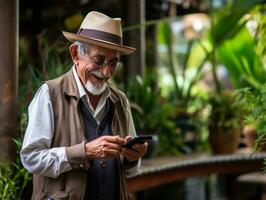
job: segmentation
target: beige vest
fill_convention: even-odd
[[[83,147],[82,144],[85,144],[85,128],[83,123],[81,114],[78,109],[80,100],[78,89],[71,69],[70,71],[59,78],[45,82],[48,84],[54,113],[54,135],[52,140],[51,147],[67,147],[66,150],[70,164],[73,167],[71,171],[63,173],[57,178],[51,178],[35,174],[33,176],[33,192],[32,199],[36,200],[49,198],[56,199],[83,200],[85,193],[87,177],[87,171],[90,167],[89,161],[83,156],[79,156],[75,155],[75,151],[72,151],[74,145]],[[120,91],[111,87],[111,96],[110,98],[113,102],[115,106],[115,112],[112,124],[112,130],[114,134],[117,134],[123,137],[127,133],[128,128],[126,111],[128,104],[126,101],[126,96]],[[117,159],[120,173],[120,199],[124,200],[128,199],[126,188],[126,181],[124,172],[121,159]]]

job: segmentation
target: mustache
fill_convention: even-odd
[[[99,71],[93,71],[89,73],[91,74],[97,77],[97,78],[106,79],[110,78],[111,76],[112,75],[105,76]]]

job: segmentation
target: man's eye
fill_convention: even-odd
[[[100,65],[102,65],[104,63],[104,59],[96,59],[94,60],[95,64]]]
[[[100,61],[95,61],[95,64],[100,65],[103,63]]]
[[[114,68],[115,67],[117,66],[118,62],[119,61],[112,61],[111,63],[110,61],[110,66]]]

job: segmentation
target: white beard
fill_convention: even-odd
[[[105,82],[102,84],[94,84],[89,81],[87,81],[85,87],[88,91],[89,92],[93,95],[99,95],[103,93],[107,86],[107,83]]]

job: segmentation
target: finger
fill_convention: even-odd
[[[127,148],[122,148],[121,152],[123,152],[121,153],[127,157],[141,158],[140,157],[140,153],[138,151]]]
[[[125,154],[126,153],[121,154],[130,162],[137,161],[139,160],[139,157],[135,155],[134,156]]]
[[[145,154],[147,150],[148,145],[146,144],[148,143],[143,143],[145,144],[137,144],[132,147],[132,149],[138,152],[139,152],[139,153],[142,158]]]
[[[133,149],[137,151],[141,151],[141,152],[146,150],[148,146],[148,144],[146,141],[144,144],[138,143],[139,144],[135,144],[132,146],[132,150]]]
[[[132,139],[134,138],[131,136],[126,136],[125,139],[126,143],[127,142]]]
[[[125,157],[126,157],[127,160],[130,161],[130,162],[139,160],[140,156],[141,155],[137,152],[133,150],[127,149],[123,150],[122,150],[121,154]]]
[[[123,147],[121,151],[122,152],[123,152],[130,155],[134,155],[137,151],[129,148]]]
[[[102,144],[102,148],[104,148],[106,150],[112,150],[121,151],[121,147],[122,149],[121,145],[114,143],[104,141]]]
[[[109,156],[108,150],[109,151],[115,151],[114,155],[119,154],[121,150],[121,145],[116,143],[109,142],[109,137],[112,137],[114,136],[109,136],[107,137],[105,136],[101,136],[103,137],[100,137],[87,143],[86,142],[85,148],[88,159],[93,159],[106,157],[105,156],[106,151]],[[113,153],[110,154],[113,155]]]
[[[104,149],[103,147],[102,151],[102,155],[101,158],[106,159],[108,159],[116,157],[120,155],[120,151],[108,149]]]
[[[114,143],[121,145],[124,144],[124,139],[118,136],[101,136],[104,137],[103,139],[109,142]]]

